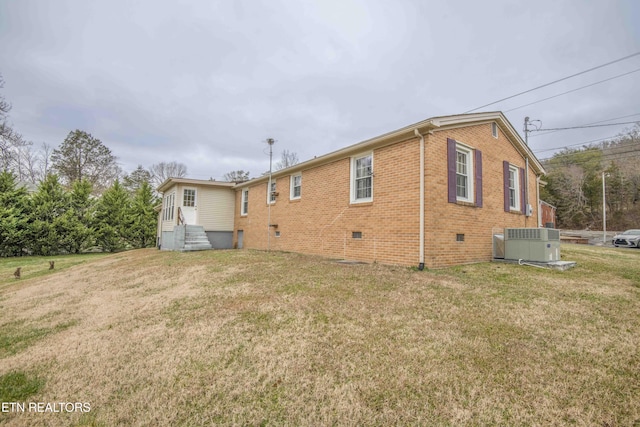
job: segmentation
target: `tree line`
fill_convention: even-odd
[[[35,192],[29,193],[25,187],[18,184],[12,172],[0,172],[0,256],[39,255],[51,255],[65,253],[79,253],[89,250],[116,251],[129,248],[141,248],[155,246],[157,214],[154,208],[156,200],[149,182],[145,182],[133,193],[128,192],[118,179],[98,197],[92,195],[92,184],[86,179],[74,181],[69,189],[62,185],[57,175],[51,173],[42,181]]]
[[[640,123],[631,129],[627,130],[613,139],[597,144],[586,145],[579,148],[565,148],[543,163],[547,173],[544,179],[547,183],[541,190],[541,199],[557,207],[557,220],[559,228],[590,229],[603,229],[603,175],[604,173],[607,228],[611,230],[621,230],[640,227]]]
[[[129,174],[123,173],[110,149],[90,134],[79,129],[70,132],[58,148],[54,149],[44,142],[40,148],[36,148],[12,127],[8,119],[11,106],[0,94],[0,257],[29,254],[38,255],[51,255],[63,253],[78,253],[89,250],[115,251],[130,248],[143,248],[155,245],[157,218],[154,208],[160,201],[155,189],[169,177],[183,177],[188,172],[185,165],[175,162],[161,162],[146,169],[140,165]],[[0,75],[0,89],[4,83]]]

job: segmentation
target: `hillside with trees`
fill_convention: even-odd
[[[548,174],[543,179],[548,183],[541,191],[541,199],[557,207],[558,226],[562,228],[581,229],[601,229],[603,224],[603,172],[605,176],[607,229],[620,230],[640,227],[640,123],[611,140],[598,144],[584,146],[578,149],[565,148],[543,163]]]

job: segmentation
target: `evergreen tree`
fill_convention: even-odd
[[[94,200],[91,195],[92,190],[92,186],[90,182],[86,180],[74,182],[71,194],[69,196],[69,206],[64,215],[64,221],[66,225],[66,231],[62,237],[62,245],[67,252],[74,253],[79,253],[91,246],[95,240],[95,232],[92,226],[94,207]]]
[[[33,194],[29,201],[29,222],[28,245],[33,254],[42,255],[51,255],[59,252],[62,247],[63,236],[68,232],[68,223],[65,214],[69,204],[69,198],[59,181],[57,175],[49,175],[40,185],[37,192]]]
[[[158,215],[154,208],[158,201],[154,196],[151,186],[148,182],[143,182],[136,192],[132,201],[129,217],[130,228],[129,239],[132,245],[137,248],[154,247],[156,240],[156,234],[158,219]]]
[[[96,242],[105,251],[113,252],[124,249],[127,244],[127,236],[130,225],[128,221],[128,213],[130,209],[130,199],[128,193],[117,179],[112,186],[103,193],[101,198],[97,205],[95,216]]]
[[[145,169],[142,165],[138,165],[138,167],[132,173],[125,176],[122,184],[128,192],[133,196],[139,188],[145,183],[150,183],[152,178],[151,172]]]
[[[27,222],[26,213],[27,193],[24,187],[17,188],[14,175],[8,172],[0,172],[0,256],[3,257],[19,255],[25,243]]]

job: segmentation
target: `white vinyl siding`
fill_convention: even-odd
[[[351,202],[356,203],[369,202],[373,201],[373,153],[369,153],[364,155],[351,158]]]
[[[202,225],[206,231],[233,231],[234,227],[235,199],[235,191],[227,188],[210,188],[198,187],[198,225]]]

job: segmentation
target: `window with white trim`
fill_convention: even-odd
[[[357,157],[352,157],[351,162],[351,202],[354,203],[371,202],[373,199],[373,153],[369,153],[365,155]]]
[[[183,194],[183,206],[186,207],[195,207],[196,191],[195,189],[184,189]]]
[[[242,191],[241,210],[241,215],[247,215],[248,213],[248,202],[249,190],[247,189],[243,189]]]
[[[174,216],[174,208],[175,192],[168,194],[164,199],[163,220],[164,221],[169,221],[173,220]]]
[[[492,122],[491,126],[492,130],[492,135],[494,138],[498,138],[498,126],[496,122]]]
[[[509,181],[508,185],[509,195],[509,206],[511,210],[520,210],[520,203],[519,190],[520,186],[519,181],[519,167],[511,165],[509,167]]]
[[[270,186],[271,185],[270,191],[268,191],[267,200],[267,204],[275,203],[277,194],[276,191],[276,180],[271,180]],[[269,187],[269,182],[267,182],[267,187]]]
[[[474,195],[473,186],[474,182],[473,165],[473,150],[458,144],[456,147],[456,196],[458,201],[470,202],[474,203]]]
[[[296,199],[300,199],[301,197],[301,187],[302,179],[301,174],[291,175],[290,188],[290,199],[294,200]]]

